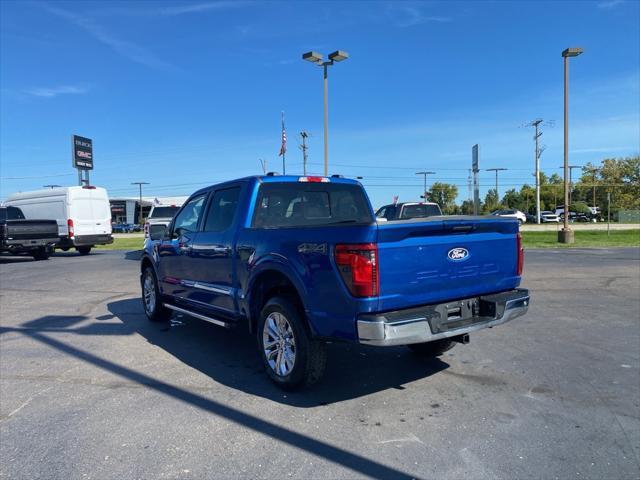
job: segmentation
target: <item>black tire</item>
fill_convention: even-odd
[[[326,345],[322,342],[312,339],[308,331],[302,311],[291,299],[283,297],[271,297],[264,306],[260,314],[257,331],[258,342],[261,357],[267,373],[271,379],[276,385],[285,390],[293,390],[300,387],[312,385],[321,379],[326,365]],[[275,368],[267,357],[265,342],[265,325],[272,314],[278,314],[284,317],[290,328],[288,332],[293,335],[287,338],[293,341],[293,346],[289,343],[289,351],[294,353],[293,365],[289,371],[283,374],[276,373]],[[271,359],[274,363],[282,357],[282,363],[286,364],[284,353],[280,356],[276,355],[277,359]],[[271,352],[279,348],[275,347]]]
[[[90,252],[92,248],[92,246],[80,246],[82,247],[77,247],[77,249],[81,256],[82,255],[88,255]]]
[[[454,347],[456,342],[445,338],[445,339],[436,340],[431,342],[414,344],[407,345],[414,353],[423,357],[436,357],[441,355]]]
[[[45,247],[41,247],[36,250],[32,251],[32,255],[35,260],[38,261],[44,260],[48,260],[50,255],[50,250]]]
[[[155,322],[159,322],[168,321],[172,312],[162,304],[162,300],[158,286],[157,278],[152,267],[146,267],[141,276],[142,305],[146,315],[149,320]],[[150,300],[145,289],[145,282],[149,279],[148,286],[153,289],[153,301]]]

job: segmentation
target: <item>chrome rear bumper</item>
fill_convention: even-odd
[[[380,346],[404,345],[431,341],[466,334],[505,323],[523,315],[527,312],[530,300],[529,292],[525,289],[517,289],[511,291],[452,302],[378,314],[367,314],[359,316],[357,324],[359,343]]]

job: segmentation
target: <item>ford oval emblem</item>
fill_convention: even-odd
[[[469,255],[469,253],[467,249],[461,247],[457,247],[457,248],[450,249],[448,253],[448,257],[450,260],[457,261],[461,261],[466,259]]]

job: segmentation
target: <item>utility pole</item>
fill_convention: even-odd
[[[507,168],[489,168],[491,169],[487,169],[487,171],[494,171],[495,173],[495,188],[497,199],[497,204],[500,204],[500,200],[498,186],[498,172],[507,170]]]
[[[469,202],[472,202],[472,169],[468,169],[468,177],[467,181],[468,187],[468,198]]]
[[[261,165],[262,171],[263,169],[263,174],[265,174],[266,176],[267,170],[267,161],[261,158],[260,157],[259,161]]]
[[[302,139],[302,145],[300,145],[301,151],[302,149],[303,159],[303,175],[307,176],[307,165],[308,155],[307,153],[308,147],[306,143],[306,140],[309,136],[308,132],[307,132],[303,130],[300,134],[300,135]]]
[[[592,205],[595,209],[596,207],[596,176],[599,170],[597,167],[586,168],[584,169],[592,173],[592,187],[593,191],[592,196]]]
[[[535,129],[534,142],[535,140],[535,168],[536,190],[536,223],[540,224],[541,221],[540,216],[540,160],[543,148],[541,149],[539,145],[539,139],[542,135],[542,131],[540,130],[540,126],[544,121],[541,119],[537,119],[528,124],[528,126],[533,126]]]
[[[422,197],[423,197],[426,203],[427,199],[427,175],[435,175],[436,172],[428,171],[420,171],[422,172],[417,172],[414,174],[419,175],[423,175],[424,183],[423,193]]]
[[[565,213],[567,212],[572,202],[572,191],[573,187],[572,180],[572,173],[573,169],[579,168],[581,169],[584,167],[580,165],[568,165],[565,167],[558,167],[560,168],[564,168],[568,169],[568,179],[569,177],[568,186],[568,191],[567,195],[568,199],[568,205],[565,205]]]
[[[139,223],[141,226],[145,223],[143,221],[142,200],[142,186],[147,184],[148,186],[149,182],[133,182],[130,184],[134,185],[138,185],[139,187]]]
[[[43,188],[49,188],[53,189],[54,188],[61,187],[61,185],[51,184],[47,184],[49,185],[43,185]]]

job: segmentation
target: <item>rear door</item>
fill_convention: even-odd
[[[380,302],[379,307],[381,311],[453,300],[515,288],[519,282],[517,274],[517,240],[518,225],[516,221],[499,218],[460,217],[456,219],[439,217],[433,219],[400,221],[378,224],[378,242],[380,277]]]
[[[105,189],[90,189],[91,206],[94,222],[93,226],[94,234],[99,235],[111,234],[112,230],[111,225],[111,214],[109,201]]]

